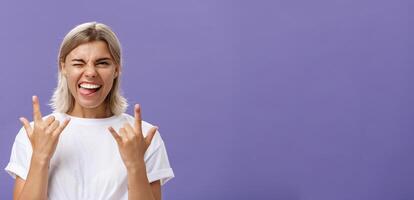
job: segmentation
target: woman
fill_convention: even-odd
[[[70,31],[65,37],[60,48],[58,60],[59,69],[58,84],[51,101],[51,105],[54,110],[52,114],[43,117],[40,111],[38,97],[33,96],[33,122],[31,123],[25,118],[19,118],[23,125],[18,134],[13,145],[11,158],[5,170],[15,178],[14,199],[66,199],[70,200],[89,199],[140,199],[157,200],[161,199],[161,185],[171,179],[174,175],[169,163],[164,143],[156,127],[146,122],[141,120],[141,107],[137,104],[134,109],[134,117],[124,113],[127,106],[126,100],[119,93],[119,80],[121,73],[121,51],[119,42],[116,36],[109,27],[100,23],[92,22],[79,25]]]

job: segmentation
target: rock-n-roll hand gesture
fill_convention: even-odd
[[[43,120],[39,104],[39,100],[37,96],[32,96],[33,106],[33,117],[34,123],[33,128],[27,119],[23,117],[19,118],[24,127],[31,143],[33,151],[32,157],[36,159],[41,159],[41,161],[49,162],[53,155],[56,149],[60,135],[69,122],[71,118],[65,119],[63,123],[61,123],[57,120],[52,115]]]
[[[141,112],[140,105],[136,104],[134,109],[135,119],[135,123],[133,128],[129,123],[125,123],[123,127],[119,129],[119,133],[115,131],[113,127],[108,127],[108,129],[116,141],[123,161],[127,169],[132,169],[136,168],[140,166],[144,163],[144,155],[150,144],[158,128],[159,127],[152,127],[148,132],[146,137],[144,138],[142,131],[142,127]]]

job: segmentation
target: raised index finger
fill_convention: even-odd
[[[138,134],[142,134],[142,124],[141,113],[141,109],[139,104],[136,104],[134,109],[135,117],[135,128],[138,133]]]
[[[40,111],[39,100],[37,96],[33,96],[32,98],[33,104],[33,117],[34,121],[41,121],[42,119],[42,115]]]

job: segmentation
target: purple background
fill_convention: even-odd
[[[160,127],[176,177],[162,188],[164,199],[214,199],[353,200],[403,200],[414,199],[414,134],[414,93],[414,56],[413,0],[316,0],[240,1],[220,0],[198,1],[185,0],[165,1],[69,1],[61,2],[49,0],[41,3],[37,1],[0,1],[0,58],[1,62],[0,107],[0,165],[3,169],[8,162],[13,141],[20,126],[18,116],[31,117],[31,97],[34,93],[40,97],[43,113],[52,111],[46,105],[56,84],[56,58],[59,45],[64,35],[75,25],[89,21],[98,21],[110,25],[118,35],[123,45],[124,71],[122,79],[122,89],[131,104],[138,102],[143,106],[144,119]],[[0,199],[11,199],[13,180],[2,170],[0,174]]]

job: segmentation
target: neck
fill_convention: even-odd
[[[74,107],[66,114],[68,114],[75,117],[84,118],[107,118],[113,115],[112,113],[106,104],[107,103],[103,103],[99,106],[94,108],[87,108],[83,107],[76,102],[75,101]]]

